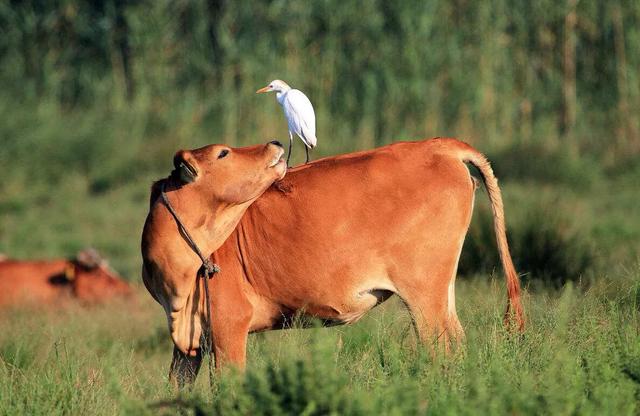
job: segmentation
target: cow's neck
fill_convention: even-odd
[[[252,201],[239,204],[230,204],[215,202],[203,197],[195,190],[185,187],[166,193],[170,203],[193,240],[204,256],[208,256],[214,251],[219,248],[233,231]],[[166,209],[162,207],[171,218],[169,224],[172,229],[175,225],[175,220]],[[183,235],[175,234],[183,240]]]
[[[242,263],[242,270],[248,280],[258,287],[262,286],[267,291],[265,277],[275,271],[277,265],[261,264],[262,267],[256,267],[256,263],[266,259],[277,262],[277,256],[272,257],[264,255],[266,251],[286,253],[295,253],[295,239],[283,237],[282,230],[295,225],[295,231],[304,233],[306,224],[302,223],[296,223],[295,213],[288,201],[279,192],[269,189],[261,196],[259,200],[248,208],[234,231],[234,237],[229,238],[225,244],[225,248],[237,252],[235,259],[239,259]],[[270,270],[266,275],[262,270]]]

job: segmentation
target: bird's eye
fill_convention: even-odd
[[[221,151],[218,156],[218,159],[221,159],[227,156],[229,152],[229,150],[225,149]]]

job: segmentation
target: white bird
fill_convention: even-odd
[[[305,94],[296,89],[292,89],[288,84],[280,80],[273,80],[269,85],[260,89],[255,93],[262,93],[276,91],[276,98],[278,102],[283,108],[288,124],[290,143],[287,159],[287,164],[289,163],[294,133],[302,140],[305,145],[306,157],[306,164],[309,160],[309,149],[313,149],[317,145],[315,115],[313,107],[310,101]]]

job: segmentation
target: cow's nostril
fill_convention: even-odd
[[[280,147],[284,147],[283,146],[279,141],[275,140],[271,141],[269,143]]]

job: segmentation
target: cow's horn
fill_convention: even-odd
[[[82,265],[89,268],[93,268],[99,266],[103,260],[96,250],[92,248],[88,248],[79,252],[76,258],[77,262]]]

